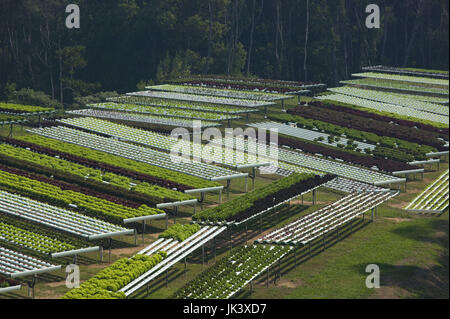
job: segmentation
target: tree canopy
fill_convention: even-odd
[[[0,92],[4,92],[9,84],[15,83],[18,89],[27,88],[45,92],[55,99],[66,104],[81,96],[101,90],[116,90],[123,92],[136,89],[137,83],[160,82],[174,76],[201,73],[240,75],[255,75],[260,77],[293,80],[319,81],[332,85],[360,70],[361,66],[378,64],[439,69],[448,69],[449,39],[448,0],[378,0],[381,11],[381,29],[369,29],[365,27],[366,6],[374,1],[358,0],[131,0],[99,1],[78,0],[81,19],[81,29],[67,29],[65,25],[67,0],[2,0],[0,4]]]

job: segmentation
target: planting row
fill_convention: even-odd
[[[16,104],[4,103],[0,102],[0,113],[4,112],[7,113],[23,114],[28,113],[47,112],[54,111],[54,109],[52,108],[40,107],[36,106],[20,105]]]
[[[179,192],[129,178],[111,173],[106,173],[98,169],[91,168],[62,159],[42,154],[36,153],[26,149],[20,148],[5,144],[0,144],[0,161],[10,165],[34,171],[82,185],[89,186],[97,190],[143,202],[155,204],[187,200],[193,199],[192,196]]]
[[[322,144],[329,147],[337,147],[341,148],[343,146],[354,147],[357,152],[361,153],[365,152],[365,149],[369,149],[371,150],[375,149],[375,145],[357,141],[353,141],[345,138],[341,138],[337,141],[335,136],[324,133],[318,131],[305,129],[296,127],[293,126],[275,122],[266,122],[262,123],[250,124],[248,126],[254,127],[260,129],[277,129],[279,134],[285,135],[297,138],[319,144]]]
[[[287,111],[289,115],[277,115],[269,117],[283,119],[289,122],[295,122],[298,126],[321,131],[335,135],[340,138],[345,137],[345,138],[360,141],[381,147],[393,148],[416,157],[423,157],[428,153],[440,150],[445,150],[445,141],[438,135],[430,132],[418,131],[412,128],[403,127],[395,125],[368,119],[355,115],[340,112],[325,108],[319,108],[308,106],[304,106]],[[408,137],[408,133],[414,133],[416,134]]]
[[[400,74],[417,76],[421,76],[439,78],[449,78],[449,71],[443,70],[422,69],[420,68],[407,68],[389,67],[380,65],[378,66],[363,67],[363,71],[378,72],[383,72],[395,74]]]
[[[200,230],[200,226],[196,224],[189,224],[183,225],[179,224],[175,224],[159,235],[159,238],[171,238],[180,242],[182,242],[196,233]]]
[[[317,176],[310,174],[293,174],[275,182],[232,200],[226,203],[216,207],[207,209],[194,215],[192,220],[201,221],[226,221],[228,222],[233,221],[238,222],[246,219],[277,204],[325,183],[334,178],[334,176],[327,175],[323,177]]]
[[[42,273],[54,271],[61,269],[61,266],[56,266],[30,256],[22,254],[22,253],[7,249],[0,246],[0,274],[5,276],[14,278],[26,276],[27,274],[34,273]]]
[[[161,262],[167,255],[163,252],[160,252],[151,256],[137,255],[129,259],[124,258],[117,261],[115,263],[101,271],[89,280],[82,283],[80,287],[71,290],[64,295],[63,299],[126,299],[125,293],[118,291],[123,287],[149,270]]]
[[[424,102],[410,97],[406,98],[397,94],[362,89],[351,87],[339,87],[337,88],[331,88],[328,90],[334,93],[370,100],[377,102],[387,103],[408,108],[411,108],[420,111],[428,112],[442,115],[449,116],[449,108],[446,106]]]
[[[408,99],[421,102],[425,102],[433,104],[437,104],[446,105],[448,110],[449,99],[447,98],[436,97],[432,96],[428,96],[413,94],[394,93],[390,93],[392,96],[404,99]]]
[[[129,93],[126,95],[133,96],[139,96],[173,100],[192,102],[199,103],[205,103],[221,105],[226,105],[238,107],[255,108],[259,107],[270,106],[275,103],[270,102],[250,100],[246,99],[236,99],[220,97],[206,96],[197,95],[193,94],[189,94],[170,92],[144,91],[142,92]]]
[[[401,182],[401,179],[373,170],[354,166],[341,162],[329,160],[321,156],[313,156],[305,153],[301,150],[297,151],[287,149],[284,147],[273,147],[268,148],[265,141],[258,142],[255,150],[250,150],[248,141],[235,138],[234,143],[239,150],[244,150],[250,154],[258,154],[263,161],[266,158],[275,161],[272,165],[288,171],[294,172],[298,168],[310,170],[322,174],[330,174],[370,184],[375,184],[379,185],[388,184],[392,182]]]
[[[313,90],[317,91],[325,89],[325,85],[312,82],[299,82],[267,79],[249,78],[234,77],[215,75],[200,75],[198,76],[192,75],[188,78],[182,78],[174,81],[174,82],[186,85],[204,85],[221,88],[225,87],[240,90],[261,91],[275,93],[294,93],[305,90]]]
[[[337,230],[355,218],[364,214],[394,197],[399,193],[391,192],[378,192],[370,193],[365,192],[351,194],[328,206],[295,221],[262,237],[257,241],[264,244],[299,245],[304,245],[309,244],[316,239],[321,238],[331,232]]]
[[[5,242],[17,246],[21,248],[25,248],[36,251],[43,254],[49,254],[57,252],[61,252],[73,250],[77,247],[71,245],[52,238],[31,232],[14,226],[6,223],[0,222],[0,242]]]
[[[320,154],[327,157],[366,167],[369,168],[376,168],[379,170],[391,173],[394,172],[411,170],[419,168],[397,160],[391,160],[377,156],[379,153],[375,150],[373,153],[375,157],[360,154],[355,152],[351,152],[336,150],[318,145],[313,144],[299,140],[280,136],[279,139],[279,144],[287,146],[294,149],[298,149],[311,154]]]
[[[170,298],[174,299],[227,299],[233,296],[259,275],[290,252],[292,247],[253,245],[255,246],[246,246],[237,248],[229,255],[225,257],[179,290]]]
[[[377,102],[365,99],[339,94],[335,94],[333,95],[329,95],[318,97],[318,99],[345,103],[355,105],[367,109],[389,113],[395,117],[399,115],[402,117],[406,117],[411,120],[416,121],[423,121],[427,124],[431,122],[435,125],[441,127],[448,127],[449,117],[444,115],[436,114],[405,107],[399,106],[393,104]]]
[[[129,199],[125,199],[121,197],[108,194],[104,192],[100,192],[96,191],[91,188],[84,187],[72,184],[61,180],[55,179],[52,176],[48,177],[43,175],[31,173],[25,163],[25,167],[21,167],[20,162],[18,162],[11,166],[6,166],[0,163],[0,169],[6,172],[16,175],[20,176],[57,187],[63,190],[68,190],[83,194],[92,197],[94,197],[108,201],[119,205],[136,209],[140,207],[142,204]],[[18,168],[12,166],[14,166],[20,167]],[[24,170],[24,168],[28,170]]]
[[[15,219],[20,219],[41,226],[41,225],[63,233],[82,238],[85,240],[92,240],[98,238],[110,238],[115,235],[133,234],[134,231],[94,218],[90,217],[68,210],[42,203],[16,194],[0,191],[0,212]],[[34,233],[38,230],[33,229]]]
[[[328,138],[320,137],[319,138],[316,143],[309,141],[303,141],[307,139],[304,134],[309,134],[306,136],[315,136],[315,134],[310,134],[309,132],[320,134],[313,131],[293,128],[287,125],[284,125],[272,122],[273,123],[267,123],[257,124],[258,127],[277,128],[279,133],[285,135],[293,136],[294,138],[285,137],[281,135],[278,138],[279,145],[283,146],[288,146],[294,149],[300,149],[305,152],[312,154],[320,154],[324,156],[363,166],[370,168],[376,167],[380,170],[388,172],[399,172],[397,171],[416,169],[412,166],[399,161],[396,161],[383,158],[382,159],[369,156],[362,155],[360,149],[356,148],[356,152],[353,151],[355,147],[361,147],[361,145],[356,143],[352,145],[353,141],[344,139],[342,139],[343,144],[337,144],[337,148],[345,148],[345,151],[337,150],[327,146],[320,145],[320,143],[328,142],[328,146],[334,143],[339,143],[341,139],[333,136],[328,136]],[[368,153],[378,153],[374,151],[375,147],[366,149]],[[340,140],[336,142],[336,138]]]
[[[0,125],[7,124],[11,122],[16,122],[25,120],[25,118],[20,116],[5,114],[0,113]]]
[[[141,96],[122,96],[118,97],[110,98],[106,100],[121,105],[131,105],[125,111],[131,110],[134,112],[145,113],[147,109],[143,106],[152,106],[164,108],[170,108],[194,111],[200,110],[204,112],[219,113],[223,113],[233,115],[239,115],[239,114],[256,112],[258,110],[252,109],[245,109],[241,107],[236,107],[224,105],[219,106],[214,104],[204,103],[186,102],[173,100],[163,99]],[[141,106],[140,108],[136,106]]]
[[[27,233],[44,238],[48,237],[52,241],[63,243],[75,249],[79,249],[86,248],[92,246],[92,242],[90,242],[85,239],[68,234],[64,232],[59,231],[41,224],[30,221],[23,220],[14,216],[9,216],[5,214],[0,213],[2,222],[15,228],[21,230],[18,233],[18,238],[20,238],[20,233],[22,232]],[[21,200],[20,197],[14,197],[19,201]]]
[[[447,98],[448,100],[449,91],[448,89],[431,87],[416,85],[412,86],[406,83],[398,82],[394,81],[374,79],[367,78],[365,79],[351,80],[345,81],[341,81],[340,83],[348,86],[359,87],[367,88],[377,90],[381,90],[393,92],[400,92],[408,94],[420,94],[434,96],[439,96],[442,98]]]
[[[316,120],[305,119],[296,115],[282,114],[278,115],[269,115],[269,119],[282,122],[296,123],[300,127],[311,129],[315,129],[335,135],[329,142],[338,142],[337,147],[341,149],[341,153],[344,151],[349,154],[358,155],[354,150],[358,150],[352,141],[356,140],[376,145],[375,149],[367,148],[363,150],[367,154],[372,154],[381,157],[403,162],[410,162],[416,159],[425,159],[427,153],[436,149],[427,146],[417,147],[417,149],[410,148],[410,144],[415,144],[406,141],[393,139],[388,137],[384,138],[373,133],[364,132],[335,125],[326,123]],[[314,145],[310,143],[304,143],[306,148],[310,148],[309,152],[313,151],[318,147],[324,148],[323,152],[331,153],[332,149],[325,149],[325,146]],[[346,138],[350,138],[350,143],[346,144],[341,144],[342,135]],[[314,150],[312,146],[317,146]],[[317,152],[315,153],[324,154],[321,152]]]
[[[236,176],[236,172],[216,166],[207,164],[197,161],[182,161],[170,154],[157,151],[144,147],[134,145],[124,142],[101,136],[83,132],[83,131],[71,129],[66,127],[49,127],[40,129],[33,129],[32,132],[36,134],[100,151],[114,155],[157,166],[208,180],[215,180],[226,179],[231,176]]]
[[[161,214],[165,212],[143,205],[137,208],[126,207],[100,198],[87,195],[71,190],[64,190],[56,186],[25,177],[14,174],[5,171],[3,166],[0,172],[0,189],[21,194],[21,195],[62,207],[76,209],[88,215],[109,221],[118,224],[122,223],[124,219]]]
[[[166,136],[150,131],[135,128],[128,126],[92,118],[73,118],[60,120],[61,123],[74,127],[106,136],[112,136],[121,140],[127,141],[144,145],[160,150],[171,152],[175,149],[181,149],[185,151],[189,150],[191,152],[189,155],[194,158],[200,158],[213,162],[233,166],[252,164],[259,163],[256,157],[249,156],[243,152],[237,152],[231,148],[224,149],[220,146],[213,150],[208,146],[196,145],[188,141],[183,141],[171,136]],[[193,163],[192,168],[196,168]],[[187,155],[185,152],[183,155]]]
[[[307,87],[294,87],[290,88],[286,86],[268,85],[259,84],[255,83],[253,84],[242,82],[230,82],[212,79],[212,80],[207,79],[201,80],[188,80],[179,83],[186,86],[196,87],[200,87],[216,89],[221,89],[232,90],[236,92],[244,91],[245,92],[258,92],[280,94],[289,94],[306,93]]]
[[[159,125],[177,127],[184,127],[189,128],[193,127],[193,121],[191,120],[183,119],[175,117],[166,116],[162,117],[161,116],[145,115],[131,113],[115,112],[108,111],[102,110],[95,110],[88,109],[84,110],[70,111],[66,113],[73,115],[93,117],[123,122],[142,123],[153,125]],[[212,127],[216,127],[221,126],[219,123],[215,122],[202,121],[202,127],[207,128]]]
[[[312,101],[307,104],[320,108],[322,112],[326,112],[330,110],[366,118],[368,120],[375,121],[377,125],[384,125],[378,122],[385,122],[385,124],[396,124],[388,129],[397,133],[397,127],[403,130],[404,127],[414,129],[414,130],[409,132],[413,135],[418,134],[423,135],[427,132],[436,134],[433,136],[427,136],[422,140],[430,139],[434,140],[439,138],[448,139],[449,132],[449,128],[440,128],[432,125],[391,117],[385,115],[377,114],[350,104],[327,101]],[[301,105],[305,105],[304,101]],[[370,123],[366,123],[368,126]],[[387,126],[385,130],[388,130]],[[411,133],[415,131],[415,134]]]
[[[347,193],[351,193],[372,192],[384,192],[389,191],[388,189],[355,181],[350,180],[343,178],[338,177],[324,185],[324,187],[337,191]]]
[[[292,96],[288,96],[283,94],[279,94],[263,92],[241,90],[239,91],[227,89],[218,89],[203,87],[198,87],[178,85],[164,85],[147,87],[146,89],[157,91],[173,92],[189,94],[194,94],[208,96],[212,96],[243,99],[251,100],[270,101],[274,101],[292,98]]]
[[[422,77],[407,76],[403,75],[389,74],[369,72],[365,72],[367,73],[352,74],[352,76],[357,77],[378,79],[396,81],[410,83],[415,83],[424,84],[437,87],[449,88],[449,84],[448,80],[442,79],[437,79]]]
[[[111,110],[125,112],[129,112],[154,115],[161,117],[165,117],[186,119],[190,119],[210,121],[217,121],[215,122],[231,120],[237,119],[241,118],[237,115],[222,113],[203,112],[201,108],[194,110],[179,109],[145,105],[126,104],[122,104],[107,102],[109,103],[93,104],[88,106],[96,109]],[[141,121],[145,120],[145,116],[141,116]]]
[[[61,152],[64,154],[54,154],[65,159],[79,163],[83,165],[96,167],[103,170],[114,172],[140,180],[170,188],[175,188],[182,190],[196,188],[204,188],[220,186],[220,184],[202,179],[197,177],[175,172],[165,168],[155,166],[99,151],[69,143],[72,141],[65,142],[36,135],[27,135],[16,138],[20,141],[8,140],[8,142],[14,142],[15,144],[23,147],[29,147],[33,145],[44,148],[44,152],[53,156],[47,150],[52,150],[56,152]],[[81,159],[87,160],[87,162],[80,162]],[[40,147],[34,149],[40,152]],[[19,145],[20,142],[24,142],[25,144]]]

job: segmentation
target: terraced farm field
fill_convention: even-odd
[[[448,252],[448,107],[440,103],[446,98],[434,96],[437,91],[449,91],[438,80],[399,75],[382,73],[376,81],[390,81],[386,88],[420,87],[424,95],[418,96],[354,87],[330,88],[333,94],[296,98],[297,94],[314,94],[325,89],[323,84],[273,80],[193,76],[175,80],[170,85],[152,86],[146,91],[128,94],[52,115],[49,119],[31,119],[24,127],[14,124],[0,128],[0,283],[0,299],[31,298],[23,288],[32,278],[39,278],[31,290],[33,297],[55,299],[201,299],[302,298],[382,298],[393,291],[402,297],[445,297],[445,263],[441,260]],[[388,280],[378,292],[365,287],[365,267],[375,262]],[[82,282],[79,288],[66,288],[66,273],[62,265],[78,264]],[[174,161],[171,152],[175,148],[192,151],[190,161]],[[203,120],[203,144],[195,144],[194,120]],[[403,267],[411,267],[424,275],[412,285]],[[27,106],[14,106],[17,112],[1,113],[6,117],[34,109]],[[172,129],[179,125],[184,134],[171,136]],[[275,142],[267,139],[268,131],[279,134]],[[234,128],[232,139],[222,133]],[[211,141],[206,138],[209,133],[218,136]],[[420,213],[435,213],[428,219]],[[426,285],[431,279],[434,289]],[[359,82],[372,82],[372,77]]]

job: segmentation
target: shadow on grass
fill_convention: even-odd
[[[435,219],[433,220],[429,220],[425,223],[410,225],[404,225],[396,228],[391,232],[400,236],[417,241],[425,242],[440,245],[448,250],[449,244],[449,221],[442,219]],[[435,236],[436,232],[439,232],[445,234],[444,236]]]
[[[380,282],[381,288],[386,287],[397,288],[400,294],[402,289],[408,293],[406,297],[424,299],[449,299],[449,259],[448,251],[449,243],[449,220],[435,219],[412,225],[403,225],[392,230],[392,233],[419,242],[437,245],[443,248],[445,252],[434,261],[432,266],[401,265],[385,264],[377,264],[380,268]],[[364,276],[368,276],[365,272],[366,264],[361,264],[354,269]],[[411,257],[410,263],[414,263],[414,257]],[[383,297],[383,290],[380,290],[380,296]]]
[[[155,280],[150,281],[148,285],[145,285],[129,298],[136,299],[143,299],[147,298],[158,291],[165,288],[170,288],[174,282],[182,278],[185,278],[185,274],[184,270],[174,269],[176,268],[172,268],[167,272],[163,272],[165,273],[159,275]],[[186,275],[190,272],[189,268],[186,269]]]
[[[431,267],[424,267],[408,265],[377,264],[380,268],[380,286],[379,297],[394,298],[389,292],[387,296],[382,294],[386,293],[382,289],[386,287],[397,289],[399,294],[403,291],[407,292],[406,298],[429,299],[449,299],[449,257],[447,252],[438,259],[437,263]],[[361,264],[356,267],[362,275],[367,276],[368,274],[364,272],[366,265]]]

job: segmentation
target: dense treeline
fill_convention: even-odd
[[[5,100],[22,87],[45,92],[55,99],[65,104],[73,102],[73,98],[102,90],[134,90],[139,82],[141,87],[148,81],[160,82],[170,77],[189,73],[246,74],[278,79],[320,81],[332,85],[345,78],[365,65],[385,65],[448,69],[449,39],[448,0],[380,0],[376,2],[381,8],[381,29],[369,29],[365,27],[366,5],[375,1],[371,0],[120,0],[114,1],[2,0],[0,4],[0,92]],[[81,28],[69,30],[65,26],[65,7],[70,2],[79,4],[81,14]]]

